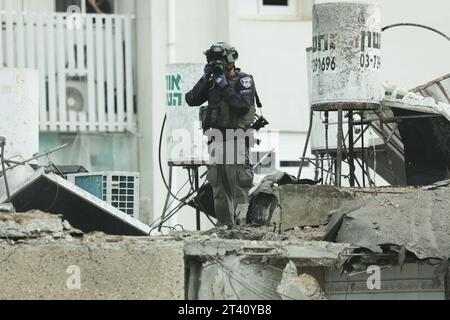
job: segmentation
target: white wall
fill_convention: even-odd
[[[192,63],[205,62],[204,52],[215,42],[228,40],[228,16],[227,1],[219,0],[176,0],[177,21],[177,25],[176,29],[177,33],[177,63]]]
[[[429,31],[416,28],[403,27],[384,31],[382,39],[383,71],[384,79],[407,88],[413,88],[426,83],[450,72],[450,43],[443,38]],[[450,0],[431,0],[427,1],[415,0],[378,0],[382,8],[382,17],[383,25],[402,22],[410,22],[424,24],[437,29],[449,35],[450,31]]]
[[[239,64],[245,71],[254,75],[258,91],[265,107],[264,112],[271,123],[272,128],[287,131],[295,131],[306,132],[309,121],[308,98],[308,87],[306,73],[306,48],[311,45],[312,33],[312,25],[310,21],[290,20],[285,21],[279,20],[252,20],[239,18],[237,0],[231,0],[234,4],[230,25],[232,29],[230,39],[240,52]]]

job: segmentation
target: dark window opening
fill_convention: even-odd
[[[55,8],[57,12],[67,12],[69,7],[74,5],[82,8],[82,1],[84,1],[86,5],[86,13],[107,14],[114,14],[114,9],[113,0],[55,0]]]
[[[295,167],[300,167],[302,164],[302,162],[300,161],[280,161],[280,167],[284,168]],[[310,167],[310,163],[306,162],[303,163],[303,167]]]
[[[287,6],[289,5],[288,0],[263,0],[263,5],[268,6]]]
[[[55,0],[55,6],[56,12],[67,12],[69,8],[69,7],[74,5],[80,7],[81,9],[81,0]]]
[[[102,13],[106,14],[110,14],[114,13],[114,9],[113,6],[112,1],[108,0],[87,0],[86,2],[86,9],[87,13],[96,13],[100,14]]]

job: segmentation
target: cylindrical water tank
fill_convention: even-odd
[[[375,4],[348,2],[344,3],[325,3],[315,5],[313,11],[313,48],[311,65],[312,69],[312,110],[336,110],[340,108],[345,110],[358,109],[374,109],[378,108],[383,95],[380,73],[381,65],[381,14],[380,7]]]
[[[312,154],[330,154],[337,153],[338,115],[336,112],[329,112],[328,119],[328,130],[326,130],[325,119],[326,121],[325,112],[314,112],[313,122],[311,131],[310,144]],[[384,140],[380,139],[373,129],[369,128],[364,136],[364,145],[366,146],[380,145],[384,144]],[[311,78],[312,74],[312,70],[310,66],[308,66],[309,92],[309,100],[311,100],[312,90]],[[362,148],[361,138],[354,145],[354,149],[357,150]],[[312,48],[307,48],[307,60],[310,61],[312,54]],[[343,124],[343,132],[348,132],[348,119]]]

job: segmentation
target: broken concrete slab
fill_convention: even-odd
[[[74,227],[81,230],[86,233],[99,231],[112,235],[139,236],[149,235],[150,227],[103,201],[95,197],[64,179],[54,174],[46,174],[44,171],[40,170],[16,188],[11,189],[11,201],[18,212],[26,212],[34,210],[39,210],[63,216]],[[0,203],[5,202],[7,198],[1,198]]]
[[[47,214],[37,211],[19,214],[15,213],[0,213],[0,239],[13,239],[11,240],[23,239],[36,238],[48,236],[58,238],[62,237],[64,230],[64,223],[58,216]]]
[[[306,267],[334,267],[343,263],[346,259],[346,255],[354,248],[347,244],[315,241],[310,242],[306,241],[253,241],[216,239],[208,237],[198,237],[200,238],[185,239],[185,252],[186,256],[202,258],[225,256],[232,254],[239,256],[265,258],[289,259],[294,261],[299,265]]]
[[[426,190],[396,195],[384,195],[368,199],[352,201],[341,208],[334,213],[328,226],[326,240],[341,243],[347,243],[368,249],[375,253],[383,253],[383,246],[392,245],[403,247],[420,259],[430,259],[434,258],[447,260],[450,256],[450,217],[449,213],[450,203],[450,188],[446,187],[442,188],[437,187],[437,190]]]
[[[310,226],[315,226],[327,224],[330,212],[339,208],[346,202],[354,199],[354,196],[349,192],[340,190],[331,186],[288,185],[279,187],[279,195],[281,207],[281,224],[282,230],[286,230],[297,227]]]
[[[11,213],[15,212],[15,210],[14,206],[10,203],[0,203],[0,213]]]
[[[0,260],[2,264],[0,271],[0,281],[2,285],[0,292],[0,299],[57,300],[61,299],[78,300],[120,300],[173,300],[184,299],[185,269],[183,243],[171,240],[142,237],[135,238],[106,236],[102,234],[95,234],[78,238],[49,240],[44,238],[40,239],[23,240],[12,245],[5,240],[0,240]]]
[[[369,188],[338,188],[331,186],[286,185],[279,188],[279,194],[281,209],[281,229],[284,231],[301,227],[307,227],[325,225],[328,223],[331,212],[356,199],[368,199],[386,194],[404,194],[418,191],[418,188],[410,187],[391,187]]]

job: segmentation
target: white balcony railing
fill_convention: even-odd
[[[3,11],[0,15],[0,24],[2,28],[0,35],[0,66],[11,68],[29,68],[38,69],[40,74],[40,130],[50,132],[117,132],[136,131],[137,123],[134,99],[133,66],[134,60],[133,17],[125,15],[100,15],[82,14],[74,17],[64,13],[40,14],[9,11]]]

